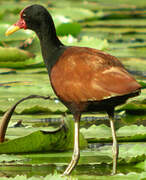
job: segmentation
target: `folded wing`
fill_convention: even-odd
[[[128,73],[120,62],[114,57],[101,51],[95,49],[80,47],[82,48],[70,47],[65,52],[60,58],[52,69],[51,74],[51,82],[54,90],[61,99],[67,102],[75,102],[98,101],[112,97],[117,96],[128,94],[135,91],[141,87],[132,76]]]

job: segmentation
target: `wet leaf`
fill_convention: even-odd
[[[80,33],[81,29],[81,25],[77,23],[64,23],[60,25],[59,25],[56,30],[57,34],[60,36],[64,36],[70,34],[73,36],[76,36]]]
[[[126,143],[120,144],[119,149],[119,157],[118,161],[120,164],[131,163],[135,163],[140,162],[145,160],[146,154],[146,143],[142,142],[144,143]],[[102,146],[98,149],[102,155],[107,156],[112,158],[112,147],[107,145],[108,146]],[[111,162],[112,164],[112,161]]]
[[[67,23],[69,23],[74,22],[68,17],[64,17],[66,16],[59,14],[58,16],[57,14],[55,15],[52,14],[54,23],[55,23],[55,27],[57,27],[62,24]]]
[[[1,75],[4,74],[2,75],[7,74],[15,74],[17,72],[15,70],[6,68],[0,68],[0,73]]]
[[[52,165],[53,164],[62,166],[66,164],[70,161],[72,155],[72,151],[56,151],[56,148],[54,153],[54,151],[47,153],[45,150],[44,152],[32,153],[28,152],[28,153],[16,155],[11,158],[11,154],[10,157],[10,161],[6,161],[9,160],[8,156],[3,157],[3,161],[1,163],[4,165],[12,164],[10,165],[16,165],[20,163],[24,165],[43,165],[47,163],[48,165]],[[142,168],[144,168],[143,164],[139,165],[140,162],[144,162],[145,161],[146,153],[146,143],[125,143],[121,144],[120,142],[119,150],[120,154],[119,152],[118,167],[119,167],[123,165],[131,166],[135,166],[136,168],[136,163]],[[81,156],[79,161],[79,165],[99,165],[104,164],[111,165],[112,163],[112,145],[110,144],[106,144],[101,146],[101,144],[98,148],[96,147],[91,149],[81,150]],[[18,160],[17,158],[18,155]]]
[[[70,36],[66,36],[60,39],[62,40],[64,44],[72,46],[70,45],[85,47],[87,47],[85,46],[90,47],[100,49],[102,50],[108,48],[109,46],[108,42],[105,40],[103,40],[91,37],[85,36],[84,35],[80,41],[79,41],[75,38],[73,36],[69,35]]]
[[[11,155],[2,154],[1,156],[0,154],[0,163],[6,163],[15,162],[19,162],[23,159],[25,159],[21,157],[21,158],[17,156],[13,155],[9,156]]]
[[[103,124],[99,125],[100,126],[93,125],[87,129],[83,128],[82,127],[81,131],[84,136],[88,141],[89,142],[103,142],[112,141],[111,128]],[[139,125],[128,125],[130,126],[126,126],[120,127],[117,131],[117,137],[118,141],[136,141],[141,140],[141,141],[145,140],[146,136],[146,127],[142,125],[138,126]]]
[[[48,175],[44,177],[33,177],[27,178],[27,177],[22,175],[20,176],[18,175],[14,178],[8,178],[2,177],[1,180],[51,180],[49,179],[54,180],[66,180],[66,177],[61,177],[61,175],[59,174],[53,174],[55,175],[49,174],[51,175]],[[131,180],[129,179],[138,180],[136,179],[144,180],[146,178],[146,174],[145,172],[141,173],[136,173],[132,172],[130,173],[126,174],[128,175],[122,174],[118,174],[114,176],[108,176],[108,179],[111,180]],[[99,180],[106,180],[107,178],[107,176],[101,176],[87,175],[89,176],[85,175],[80,175],[76,177],[72,176],[69,177],[70,180],[94,180],[92,179]]]
[[[122,120],[123,121],[127,124],[134,124],[132,123],[140,124],[143,125],[141,124],[145,125],[146,115],[146,114],[136,114],[132,113],[134,114],[129,113],[125,113],[125,115],[121,118]]]
[[[143,104],[142,101],[133,101],[131,102],[130,102],[121,106],[119,109],[120,110],[124,110],[128,113],[135,114],[141,114],[142,115],[143,113],[143,116],[146,112],[146,104],[143,100]]]
[[[91,175],[87,176],[83,175],[84,176],[79,176],[79,180],[93,180],[91,179],[100,180],[106,180],[108,177],[108,180],[132,180],[130,179],[136,180],[141,179],[139,180],[144,180],[146,178],[146,174],[145,172],[141,173],[135,173],[131,172],[126,175],[124,174],[119,174],[112,176],[89,176]]]
[[[91,21],[87,22],[87,21],[82,23],[84,26],[84,24],[89,27],[89,26],[104,27],[122,27],[120,28],[125,27],[137,27],[137,25],[140,27],[142,26],[142,27],[146,26],[146,24],[145,19],[139,18],[141,19],[136,18],[138,19],[131,18],[129,19],[115,19],[101,20],[97,19],[99,20],[96,19],[95,21]],[[138,24],[137,23],[138,20],[139,24]]]
[[[95,13],[91,11],[88,9],[81,8],[71,7],[66,6],[65,10],[62,8],[56,8],[50,11],[53,15],[62,15],[68,18],[72,18],[71,19],[76,21],[89,18],[95,17]]]
[[[121,49],[116,48],[118,49],[109,50],[108,52],[113,55],[117,57],[127,57],[131,58],[135,57],[140,58],[145,58],[146,57],[145,53],[146,49],[146,47],[142,47],[140,48],[128,48],[122,49],[122,51],[119,50]]]
[[[2,62],[13,61],[11,62],[16,61],[14,62],[20,61],[18,62],[24,61],[29,58],[32,58],[34,55],[27,51],[22,50],[15,48],[6,48],[0,47],[0,63]]]
[[[122,127],[117,130],[117,136],[119,139],[123,139],[125,141],[133,141],[131,140],[136,141],[145,140],[146,138],[146,127],[142,125],[138,126],[139,125],[129,125],[131,126],[126,126]]]
[[[89,142],[100,141],[104,141],[111,140],[111,131],[110,127],[107,126],[103,124],[99,125],[100,126],[93,125],[87,129],[83,128],[80,130],[81,132],[88,141]]]
[[[66,177],[62,177],[60,176],[62,175],[58,174],[54,173],[56,174],[51,175],[53,174],[48,175],[45,177],[34,177],[36,176],[28,178],[27,176],[19,175],[15,176],[17,177],[11,178],[1,177],[1,180],[66,180]],[[75,178],[71,179],[74,180],[74,179]]]
[[[13,60],[12,62],[9,56],[9,62],[8,60],[6,61],[1,61],[0,64],[1,67],[13,68],[18,69],[24,69],[38,67],[38,68],[43,67],[44,67],[44,63],[42,59],[42,56],[40,55],[38,55],[34,58],[25,58],[25,60],[23,61],[19,61],[19,58],[18,60],[17,58],[18,61],[15,62],[15,57],[14,55]],[[23,56],[26,57],[26,56],[27,55]]]
[[[72,119],[65,120],[65,125],[58,130],[54,131],[44,131],[45,127],[42,132],[42,130],[40,130],[33,132],[30,134],[26,136],[18,138],[12,140],[6,141],[5,142],[0,144],[0,151],[1,155],[3,153],[19,153],[34,152],[38,152],[57,151],[63,151],[74,148],[73,147],[73,145],[74,127]],[[80,135],[80,143],[82,148],[87,146],[87,143],[81,133]],[[23,129],[24,132],[26,131]],[[26,134],[25,132],[24,134],[24,135]]]
[[[145,171],[146,171],[146,160],[142,162],[136,164],[135,167],[139,168]]]
[[[127,58],[129,59],[124,58],[123,57],[122,62],[126,67],[129,71],[134,72],[138,72],[140,75],[140,71],[144,77],[146,74],[146,63],[144,59],[134,58]]]

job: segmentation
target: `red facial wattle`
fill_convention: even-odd
[[[16,23],[9,27],[5,34],[7,36],[11,34],[12,34],[20,29],[27,29],[27,26],[25,21],[23,17],[24,15],[24,10],[26,9],[23,9],[20,13],[20,18]]]
[[[14,26],[18,26],[20,29],[24,28],[22,29],[27,29],[26,23],[24,19],[21,17],[20,20],[18,20],[14,25]]]
[[[13,25],[9,27],[5,34],[7,36],[11,34],[12,34],[20,29],[27,29],[27,26],[25,21],[22,17],[22,15],[21,15],[19,20]]]

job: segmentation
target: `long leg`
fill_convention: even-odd
[[[112,175],[116,174],[117,168],[117,161],[118,159],[119,149],[116,137],[116,133],[114,125],[114,111],[109,111],[111,112],[108,112],[110,123],[112,133],[113,143],[112,149],[113,153],[113,166]]]
[[[74,128],[74,149],[71,162],[70,163],[66,169],[63,174],[63,176],[65,175],[69,175],[72,171],[78,162],[79,158],[80,158],[80,154],[79,141],[79,130],[80,118],[81,114],[79,112],[78,114],[74,114],[75,123]]]

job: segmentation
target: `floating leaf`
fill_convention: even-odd
[[[1,75],[4,74],[2,75],[7,74],[16,74],[16,71],[12,69],[4,68],[0,68],[0,73]]]
[[[142,126],[142,124],[145,125],[146,115],[146,114],[140,113],[141,114],[137,113],[139,114],[129,113],[125,113],[125,114],[122,118],[121,120],[125,122],[127,124],[133,124],[134,123],[139,124],[139,122]]]
[[[72,21],[70,18],[66,17],[65,16],[60,14],[61,15],[56,15],[58,14],[54,15],[53,16],[53,20],[55,24],[56,28],[57,27],[62,24],[67,23],[71,23]]]
[[[17,175],[17,176],[13,178],[1,177],[1,180],[66,180],[66,177],[62,177],[60,176],[62,175],[58,174],[54,173],[56,174],[52,174],[45,176],[47,177],[40,176],[42,177],[37,177],[33,176],[28,178],[27,176],[23,175]],[[71,180],[75,180],[73,177]]]
[[[24,61],[29,58],[33,57],[34,55],[26,51],[15,48],[6,48],[0,47],[0,62],[13,61]]]
[[[7,55],[9,58],[9,59],[6,60],[8,61],[0,61],[0,66],[3,67],[12,68],[19,69],[32,68],[36,67],[41,68],[39,67],[44,67],[44,63],[42,59],[42,56],[40,55],[38,55],[34,58],[26,57],[27,53],[25,55],[25,52],[28,52],[26,51],[24,51],[24,55],[25,56],[21,58],[20,57],[20,61],[19,62],[19,57],[17,53],[16,55],[17,55],[17,60],[15,63],[15,58],[16,58],[14,55],[12,60],[11,61],[10,56],[11,55]],[[22,51],[22,53],[23,53],[22,49],[21,51],[20,49],[20,55]],[[22,61],[21,60],[24,58],[26,59]],[[17,52],[17,51],[16,49],[16,54]],[[11,50],[13,49],[12,47]]]
[[[112,176],[92,176],[88,175],[87,177],[87,175],[83,175],[78,177],[79,180],[94,180],[92,179],[99,180],[107,180],[108,177],[108,180],[132,180],[130,179],[135,180],[139,180],[137,179],[141,180],[145,180],[146,176],[146,173],[145,172],[141,173],[137,173],[131,172],[126,175],[124,174],[119,174]]]
[[[89,141],[87,142],[103,142],[112,141],[112,139],[111,128],[103,124],[99,125],[100,126],[93,125],[87,129],[83,128],[82,127],[81,131],[86,139]],[[141,140],[141,141],[146,139],[146,127],[142,125],[141,126],[135,125],[131,125],[127,126],[124,126],[118,129],[117,132],[117,137],[118,141],[136,141]]]
[[[128,58],[127,61],[125,57],[122,62],[130,72],[131,71],[140,72],[138,73],[142,72],[142,75],[145,76],[146,74],[146,63],[144,59],[132,58]]]
[[[81,132],[88,141],[88,142],[103,141],[111,140],[111,131],[110,127],[107,126],[103,124],[102,124],[98,126],[94,125],[93,125],[87,129],[83,128],[80,130]]]
[[[145,171],[146,171],[146,160],[142,162],[136,164],[135,167],[142,169]]]
[[[0,154],[0,163],[7,163],[14,162],[18,162],[22,160],[23,160],[25,159],[21,157],[21,158],[17,156],[13,155],[9,156],[11,155],[2,154],[1,156]]]
[[[120,110],[124,110],[128,113],[135,114],[141,114],[141,115],[146,113],[146,104],[144,103],[139,102],[141,101],[133,101],[131,102],[130,102],[121,106],[119,109]]]
[[[118,49],[109,50],[108,52],[113,55],[117,57],[127,57],[131,58],[135,57],[140,58],[145,58],[146,57],[145,53],[146,49],[146,47],[141,47],[143,48],[128,48],[122,49],[122,51],[119,50],[121,49],[116,48]]]
[[[57,151],[63,151],[74,148],[73,147],[73,142],[74,128],[72,119],[68,119],[65,124],[65,125],[58,129],[59,130],[51,131],[41,131],[41,130],[33,132],[30,134],[26,136],[14,139],[14,140],[5,141],[5,142],[0,144],[0,153],[15,153],[38,152]],[[80,136],[80,144],[82,148],[86,147],[87,145],[87,143],[81,133]]]
[[[56,8],[50,11],[53,15],[62,15],[66,17],[76,21],[85,19],[94,17],[96,16],[94,12],[93,12],[88,9],[81,8],[71,7],[66,6],[65,10],[62,8]]]
[[[56,30],[58,35],[60,36],[64,36],[70,34],[73,36],[76,36],[80,33],[81,29],[81,25],[77,23],[62,23],[64,24],[60,24],[57,28]]]
[[[100,20],[98,19],[97,21],[97,19],[93,21],[84,22],[81,24],[86,24],[86,26],[91,27],[91,26],[102,27],[122,27],[120,28],[125,27],[137,27],[137,21],[139,22],[138,26],[141,27],[146,26],[146,22],[145,19],[139,18],[141,19],[136,18],[138,19],[131,18],[129,19],[116,19]]]
[[[125,141],[133,141],[131,140],[136,141],[145,140],[146,138],[146,127],[142,125],[138,126],[139,125],[129,125],[131,126],[126,126],[122,127],[117,130],[117,137],[120,139],[118,140],[123,139]]]
[[[70,36],[66,36],[62,38],[61,39],[64,44],[71,46],[71,45],[85,47],[85,46],[98,49],[102,49],[102,50],[107,48],[109,46],[107,41],[105,40],[103,40],[91,37],[85,36],[84,35],[80,41],[79,41],[75,38],[73,36],[69,35]]]

